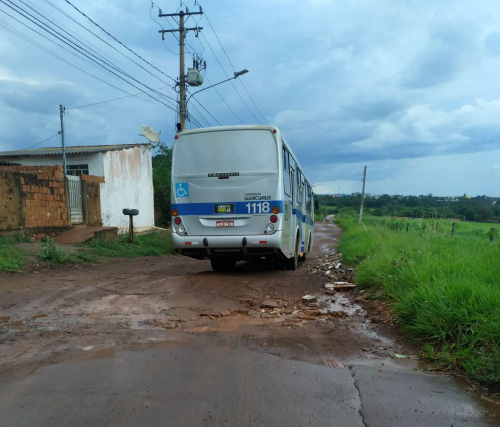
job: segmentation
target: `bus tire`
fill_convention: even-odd
[[[233,270],[236,264],[236,260],[232,259],[218,258],[212,258],[210,259],[212,268],[214,271],[228,271]]]
[[[290,258],[286,261],[287,265],[287,270],[296,270],[298,265],[299,251],[300,235],[297,235],[296,239],[295,248],[294,254],[292,258]]]

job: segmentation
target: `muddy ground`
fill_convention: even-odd
[[[331,279],[317,270],[336,263],[324,261],[324,255],[331,255],[342,231],[333,224],[325,224],[316,233],[316,250],[297,271],[274,271],[273,265],[265,263],[256,265],[241,263],[233,273],[212,273],[209,263],[178,256],[129,260],[77,270],[47,271],[37,273],[3,276],[0,292],[0,367],[2,375],[13,373],[12,368],[28,362],[34,366],[69,359],[82,351],[115,350],[135,344],[188,339],[197,334],[223,333],[225,339],[234,344],[263,348],[288,358],[326,365],[342,365],[365,359],[392,358],[399,353],[415,355],[396,340],[397,332],[381,323],[373,324],[365,309],[356,301],[363,295],[353,291],[337,292],[328,296],[323,289],[325,284],[350,279],[351,273],[341,266],[340,272],[333,267]],[[302,297],[307,294],[318,296],[318,304],[310,307],[302,302]],[[5,364],[11,368],[6,373]]]
[[[373,305],[365,301],[365,294],[357,290],[325,292],[325,283],[352,282],[354,271],[339,264],[335,249],[342,232],[335,224],[321,223],[316,226],[315,249],[297,271],[275,271],[270,264],[239,263],[232,273],[213,273],[208,261],[198,261],[178,256],[127,260],[83,268],[4,275],[0,277],[0,386],[26,377],[47,366],[56,367],[63,362],[75,362],[111,358],[124,351],[136,352],[166,349],[190,349],[194,352],[207,347],[223,347],[237,351],[254,351],[268,354],[281,359],[346,370],[365,367],[382,376],[385,371],[415,373],[420,369],[415,348],[405,344],[398,327],[391,326],[387,311],[374,310]],[[473,418],[452,421],[449,425],[485,425],[475,421],[486,419],[495,424],[485,411],[492,410],[461,386],[454,383],[473,410],[467,413]],[[376,417],[369,423],[369,415],[364,415],[360,425],[393,425]],[[307,294],[316,296],[318,303],[304,304],[302,297]],[[443,425],[441,420],[426,425]],[[412,425],[424,425],[418,420]]]

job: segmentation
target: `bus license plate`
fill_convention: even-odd
[[[234,221],[216,221],[216,227],[234,227]]]
[[[214,213],[219,214],[234,213],[234,204],[215,204],[214,207]]]

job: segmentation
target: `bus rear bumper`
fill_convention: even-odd
[[[274,234],[268,235],[234,236],[180,236],[176,233],[172,233],[172,239],[174,248],[178,253],[195,258],[200,259],[211,257],[229,257],[239,259],[250,259],[258,257],[275,257],[281,254],[280,248],[282,244],[282,232],[277,230]]]

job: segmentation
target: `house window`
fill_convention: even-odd
[[[78,165],[67,165],[66,167],[66,171],[67,175],[78,176],[85,175],[89,175],[89,169],[88,164],[82,164]]]

